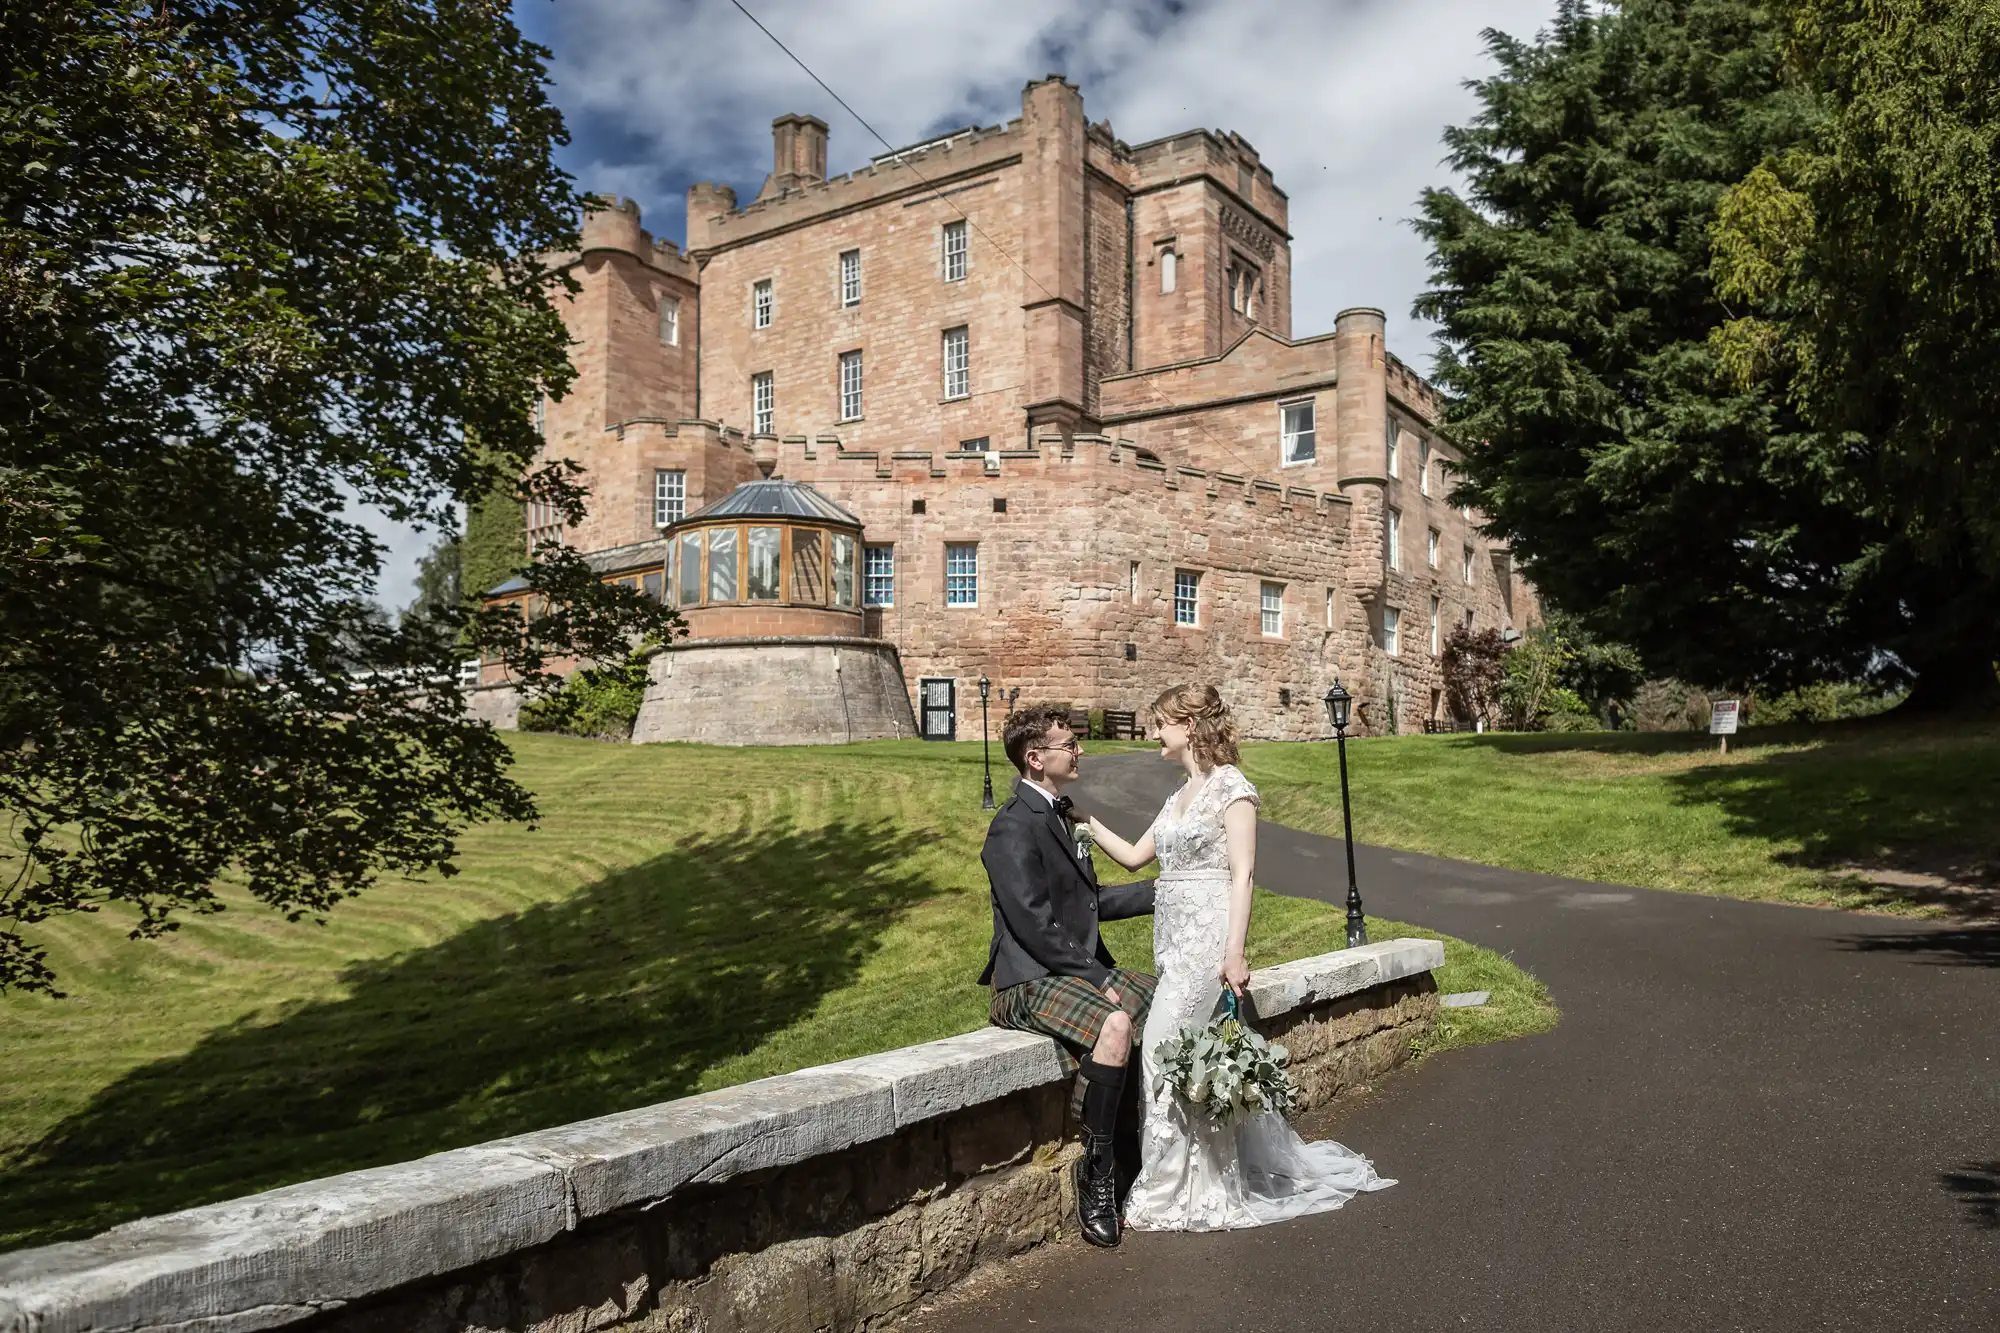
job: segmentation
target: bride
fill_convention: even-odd
[[[1135,846],[1091,818],[1094,840],[1119,864],[1134,871],[1157,858],[1161,866],[1154,917],[1154,951],[1159,980],[1141,1040],[1142,1091],[1146,1100],[1140,1171],[1127,1199],[1125,1222],[1135,1229],[1201,1231],[1245,1228],[1339,1207],[1355,1194],[1395,1184],[1376,1175],[1369,1160],[1332,1141],[1304,1142],[1278,1113],[1267,1112],[1218,1126],[1165,1087],[1154,1093],[1156,1051],[1188,1025],[1205,1026],[1217,1008],[1224,985],[1241,997],[1250,974],[1244,956],[1252,898],[1257,792],[1239,770],[1231,716],[1212,686],[1184,685],[1165,691],[1149,709],[1165,760],[1182,764],[1187,776]]]

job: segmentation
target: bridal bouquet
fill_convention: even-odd
[[[1226,1012],[1203,1028],[1185,1027],[1179,1036],[1160,1043],[1154,1053],[1155,1068],[1154,1095],[1170,1087],[1186,1102],[1203,1110],[1216,1123],[1225,1124],[1237,1118],[1266,1111],[1289,1112],[1297,1101],[1297,1088],[1285,1067],[1290,1057],[1285,1047],[1265,1040],[1241,1020],[1234,992],[1224,991]]]

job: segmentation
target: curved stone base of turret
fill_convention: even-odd
[[[787,637],[682,640],[657,654],[651,663],[648,687],[631,737],[635,743],[686,741],[725,745],[831,744],[865,740],[916,738],[917,726],[895,646],[883,640]]]

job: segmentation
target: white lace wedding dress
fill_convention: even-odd
[[[1219,972],[1227,942],[1230,883],[1223,812],[1236,799],[1258,800],[1254,786],[1231,764],[1214,768],[1180,820],[1172,815],[1180,790],[1168,799],[1151,827],[1159,864],[1154,921],[1154,950],[1159,982],[1143,1032],[1141,1069],[1146,1100],[1140,1171],[1126,1202],[1125,1224],[1141,1230],[1208,1231],[1251,1227],[1339,1207],[1356,1193],[1384,1188],[1397,1182],[1378,1177],[1368,1160],[1333,1141],[1302,1141],[1280,1114],[1266,1112],[1220,1127],[1189,1107],[1170,1088],[1153,1095],[1156,1047],[1190,1025],[1206,1025],[1221,999]]]

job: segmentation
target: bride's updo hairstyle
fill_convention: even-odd
[[[1169,722],[1183,725],[1188,729],[1193,753],[1197,763],[1205,769],[1238,762],[1239,755],[1233,718],[1214,686],[1188,684],[1173,687],[1160,694],[1148,710],[1155,726]]]

